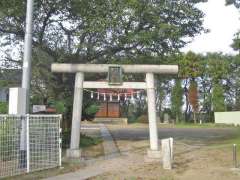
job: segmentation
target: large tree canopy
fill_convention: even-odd
[[[235,7],[240,8],[240,0],[226,0],[226,5],[232,5],[232,3]]]
[[[50,71],[50,65],[54,62],[77,63],[155,63],[161,64],[172,63],[176,63],[176,58],[170,58],[166,61],[167,57],[175,55],[183,47],[196,35],[204,31],[202,24],[204,15],[195,5],[199,3],[207,0],[120,0],[35,0],[34,9],[33,45],[32,86],[31,90],[34,101],[40,101],[45,104],[49,99],[62,99],[71,102],[73,82],[74,84],[73,76],[52,74]],[[0,48],[5,54],[1,60],[0,65],[7,67],[15,65],[21,65],[23,43],[25,26],[26,0],[0,0]],[[12,50],[19,51],[13,55]],[[71,107],[71,103],[64,103],[70,105]]]
[[[37,47],[46,52],[56,60],[54,61],[75,62],[88,62],[92,61],[97,63],[106,62],[112,59],[120,59],[124,57],[134,60],[140,56],[152,56],[157,57],[167,55],[178,50],[186,44],[186,39],[200,33],[202,30],[203,13],[195,7],[195,4],[206,0],[173,0],[169,1],[157,0],[153,1],[145,0],[124,0],[122,1],[114,0],[39,0],[35,2],[34,15],[34,21],[33,44],[36,49]],[[0,5],[1,9],[0,24],[0,36],[5,38],[4,43],[8,42],[17,44],[23,41],[24,35],[24,26],[26,1],[12,0],[1,0]]]

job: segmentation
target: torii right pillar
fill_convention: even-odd
[[[147,153],[148,158],[154,159],[158,159],[161,158],[161,152],[159,148],[158,139],[158,132],[156,114],[156,100],[154,80],[154,74],[152,73],[146,73],[146,78],[147,92],[148,110],[149,128],[150,144],[150,148]]]

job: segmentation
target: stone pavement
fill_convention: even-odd
[[[120,154],[118,149],[116,146],[110,133],[104,124],[99,124],[98,127],[95,123],[94,125],[88,124],[89,125],[84,125],[83,124],[82,129],[88,130],[86,129],[99,128],[100,128],[101,135],[103,140],[104,155],[104,159],[110,159],[116,157],[118,157]],[[64,180],[68,179],[75,180],[82,180],[99,175],[104,173],[108,171],[104,166],[99,166],[96,164],[97,165],[92,165],[85,168],[79,170],[75,172],[65,174],[53,177],[48,178],[45,180]]]
[[[53,177],[51,177],[44,180],[82,180],[102,174],[107,171],[105,170],[107,169],[102,168],[101,166],[97,167],[93,166],[92,168],[91,166],[77,171],[75,172],[65,174]]]
[[[104,141],[103,142],[103,146],[104,150],[105,158],[111,158],[115,157],[119,155],[119,151],[115,144],[115,143],[110,133],[104,124],[100,124],[100,129],[101,135]]]

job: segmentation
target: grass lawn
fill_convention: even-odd
[[[224,149],[224,148],[231,153],[232,153],[233,144],[236,144],[237,146],[237,155],[240,163],[240,128],[238,125],[237,127],[235,126],[221,125],[207,124],[205,125],[180,125],[179,128],[192,128],[190,127],[197,128],[231,128],[234,132],[234,134],[230,136],[226,137],[226,139],[224,139],[218,140],[209,145],[207,148],[213,149],[215,148]]]
[[[236,132],[233,136],[226,140],[224,140],[220,142],[219,143],[224,146],[229,146],[231,149],[234,143],[235,144],[237,145],[237,150],[240,157],[240,127],[238,126],[229,125],[219,124],[207,123],[203,123],[205,124],[176,124],[175,126],[178,128],[232,128],[236,130]]]
[[[101,137],[91,137],[84,134],[81,134],[80,141],[80,148],[86,148],[92,146],[97,145],[101,143],[103,142],[101,141],[103,141]]]
[[[213,146],[226,147],[232,148],[233,144],[236,144],[237,146],[237,150],[240,158],[240,128],[239,126],[229,125],[222,124],[206,123],[201,124],[185,123],[178,123],[180,124],[176,124],[172,127],[179,128],[212,128],[232,128],[236,133],[231,137],[229,137],[226,139],[221,140],[221,142],[216,142],[218,143],[213,145]]]
[[[85,148],[87,147],[96,145],[102,143],[102,137],[101,139],[100,135],[96,136],[92,137],[94,136],[89,136],[83,133],[81,133],[80,138],[80,148]],[[70,130],[66,130],[68,131],[63,132],[62,137],[62,148],[64,149],[68,149],[70,146],[71,133]]]
[[[174,127],[181,128],[239,128],[239,126],[229,125],[223,124],[207,123],[200,124],[198,123],[199,124],[189,123],[177,123],[179,124],[174,124]]]
[[[235,145],[236,143],[237,147],[238,159],[240,159],[240,128],[237,128],[238,130],[236,134],[231,138],[225,141],[222,142],[227,145],[228,145],[232,148],[234,143]]]

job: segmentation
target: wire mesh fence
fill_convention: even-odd
[[[24,158],[20,153],[20,136],[22,129],[21,123],[23,122],[23,117],[19,116],[0,116],[0,177],[10,176],[15,175],[21,174],[22,172],[26,172],[26,164],[24,164]]]
[[[60,129],[61,115],[26,115],[22,116],[14,115],[0,115],[0,178],[3,177],[18,175],[23,173],[32,172],[45,169],[61,166],[61,133]]]

